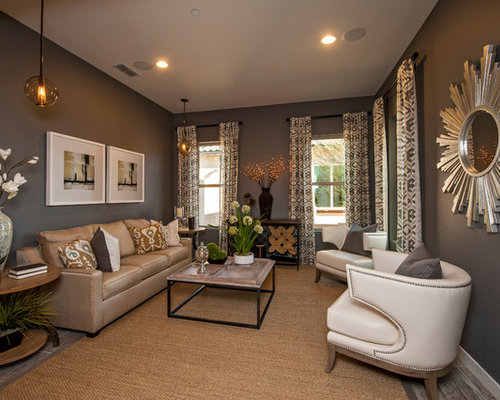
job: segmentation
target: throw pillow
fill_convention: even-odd
[[[85,239],[76,239],[63,246],[58,246],[58,253],[63,263],[66,268],[84,269],[95,270],[97,267],[97,261],[89,241]]]
[[[159,223],[161,224],[162,232],[166,242],[167,246],[182,246],[182,243],[180,241],[180,237],[178,234],[178,220],[176,219],[165,225],[160,222],[153,220],[149,221],[153,224]]]
[[[344,243],[340,250],[368,257],[372,256],[370,251],[365,251],[363,247],[363,233],[368,232],[376,232],[377,224],[370,225],[363,228],[357,224],[353,223],[345,238]]]
[[[91,245],[94,251],[97,260],[98,268],[104,272],[114,272],[120,270],[120,253],[119,240],[101,227],[99,227],[91,241]]]
[[[144,254],[148,252],[165,249],[167,248],[167,246],[161,230],[161,224],[157,223],[150,226],[146,228],[139,228],[135,227],[129,228],[134,243],[135,249],[135,254]]]
[[[432,258],[422,243],[421,245],[411,252],[400,265],[394,274],[396,274],[423,279],[440,279],[442,276],[442,271],[439,258]]]

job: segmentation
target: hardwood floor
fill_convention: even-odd
[[[494,398],[470,372],[465,366],[457,362],[452,368],[450,374],[438,380],[438,386],[439,398],[442,400],[470,400],[474,399],[483,400],[495,400]],[[20,378],[55,355],[61,352],[85,336],[84,333],[67,330],[59,329],[60,347],[52,347],[52,343],[47,343],[43,349],[31,356],[25,359],[12,364],[0,367],[0,390],[16,380]],[[426,400],[427,398],[424,385],[422,380],[408,378],[402,377],[401,380],[404,388],[410,400]]]

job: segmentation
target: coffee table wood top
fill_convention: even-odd
[[[47,273],[45,273],[22,279],[17,280],[13,278],[9,278],[8,275],[10,268],[6,268],[3,272],[0,282],[0,295],[2,295],[35,288],[49,283],[59,278],[61,274],[61,268],[48,265]]]
[[[232,257],[229,257],[224,265],[208,264],[206,273],[200,274],[197,272],[199,263],[194,263],[190,264],[168,276],[166,280],[174,282],[182,282],[204,284],[228,287],[237,287],[257,289],[261,287],[275,264],[275,261],[267,258],[256,258],[253,264],[247,266],[235,265]]]

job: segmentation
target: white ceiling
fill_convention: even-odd
[[[181,97],[189,97],[188,111],[198,111],[372,95],[379,88],[438,0],[140,0],[45,0],[45,36],[156,103],[175,113],[182,111]],[[40,0],[0,0],[0,10],[39,32]],[[155,62],[159,58],[165,58],[170,66],[165,70],[139,71],[132,66],[135,61]],[[352,42],[340,40],[343,33],[357,27],[364,27],[368,32],[361,40]],[[140,77],[130,78],[112,67],[118,63],[123,63],[140,73]],[[327,48],[319,40],[326,32],[337,36],[337,42]],[[192,16],[189,11],[194,8],[201,9],[201,17]]]

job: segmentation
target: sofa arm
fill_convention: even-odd
[[[471,288],[470,281],[459,281],[455,282],[449,279],[426,280],[387,273],[348,265],[347,270],[348,285],[351,298],[361,302],[388,317],[399,329],[404,339],[401,343],[400,348],[386,353],[382,351],[377,352],[379,357],[389,361],[404,365],[419,365],[423,368],[436,369],[444,367],[451,363],[456,356],[462,333],[469,301]]]
[[[91,333],[97,332],[103,325],[103,313],[99,310],[102,305],[102,271],[98,270],[74,269],[63,269],[61,272],[61,277],[55,281],[53,288],[52,301],[56,314],[51,320],[55,326],[65,328],[84,331]]]
[[[365,251],[372,251],[372,249],[380,249],[385,250],[387,247],[387,233],[380,231],[378,232],[367,232],[363,233],[363,247]]]

